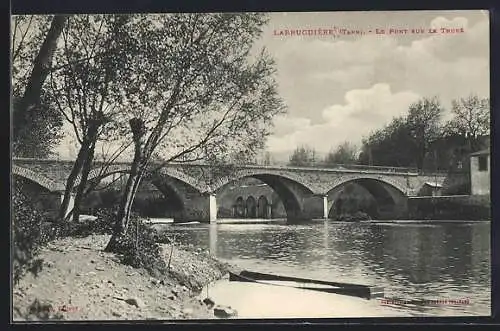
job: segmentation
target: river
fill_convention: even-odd
[[[248,270],[350,283],[383,286],[385,299],[396,298],[403,300],[424,300],[422,303],[383,302],[379,299],[368,300],[312,291],[283,288],[274,286],[232,282],[222,280],[208,286],[203,294],[214,298],[217,303],[228,305],[236,309],[240,318],[275,318],[403,316],[489,316],[491,311],[490,222],[381,222],[343,223],[328,221],[315,221],[306,224],[290,225],[284,223],[262,224],[206,224],[166,226],[162,228],[174,235],[177,241],[202,247],[218,258]],[[460,303],[450,303],[443,300],[465,300]],[[426,300],[442,300],[438,303],[431,304]]]

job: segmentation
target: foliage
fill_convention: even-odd
[[[308,146],[301,146],[296,148],[292,154],[289,159],[289,165],[292,166],[309,166],[313,165],[316,161],[316,153],[315,149]]]
[[[334,150],[328,153],[325,159],[325,165],[346,164],[352,164],[357,163],[357,147],[346,141],[341,144]]]
[[[12,105],[13,109],[12,114],[12,126],[19,128],[12,142],[12,153],[17,157],[42,158],[47,158],[53,155],[53,147],[59,142],[62,137],[61,129],[63,125],[63,119],[60,113],[53,108],[44,104],[39,105],[30,111],[25,113],[17,111],[19,103],[19,98],[14,96]]]
[[[441,131],[441,117],[444,110],[436,97],[431,98],[424,98],[410,105],[407,118],[407,122],[414,145],[416,149],[416,161],[418,169],[423,169],[425,159],[430,150],[432,143],[440,137]]]
[[[445,133],[449,135],[457,135],[466,139],[471,152],[477,151],[481,148],[480,139],[481,137],[489,135],[490,129],[490,102],[489,98],[480,98],[476,95],[470,95],[467,97],[452,101],[452,112],[454,116],[451,120],[446,123],[445,129]]]
[[[57,311],[51,303],[39,300],[35,298],[28,308],[26,312],[21,312],[16,306],[14,309],[20,317],[21,317],[25,320],[64,320],[64,316],[61,312]]]
[[[50,227],[47,227],[43,215],[34,206],[29,196],[23,192],[21,183],[16,183],[12,197],[13,253],[13,280],[17,283],[22,276],[27,272],[31,272],[36,276],[41,270],[43,261],[36,257],[41,247],[51,240],[55,238],[55,234]]]
[[[95,218],[88,218],[81,220],[77,222],[65,222],[57,226],[59,230],[58,235],[61,237],[69,236],[76,237],[86,237],[93,234],[107,234],[109,235],[113,233],[113,230],[116,212],[116,208],[105,208],[99,209],[95,212]]]
[[[40,54],[42,45],[48,36],[48,31],[52,21],[52,16],[33,15],[27,16],[20,15],[12,17],[11,50],[12,103],[11,107],[13,131],[13,138],[12,142],[13,154],[19,157],[48,158],[52,153],[52,148],[60,141],[63,122],[62,116],[48,103],[46,93],[33,89],[34,95],[32,108],[26,109],[26,98],[30,91],[29,86],[33,87],[32,80],[44,80],[44,78],[31,71],[37,65],[36,60],[40,64]]]
[[[29,80],[30,72],[36,57],[45,38],[49,29],[53,16],[49,15],[17,15],[12,17],[11,26],[11,65],[12,91],[14,95],[21,96],[24,92]]]
[[[120,83],[126,88],[118,105],[126,112],[130,130],[124,131],[121,136],[134,143],[134,155],[129,178],[122,197],[119,219],[121,232],[126,232],[130,210],[141,180],[147,171],[152,159],[157,157],[164,162],[157,163],[158,169],[166,162],[203,160],[213,163],[236,163],[253,158],[256,151],[262,148],[265,137],[269,134],[273,116],[284,112],[284,107],[277,93],[277,87],[274,78],[274,62],[264,50],[257,54],[252,54],[253,43],[262,33],[261,27],[267,20],[265,15],[258,13],[187,14],[135,15],[125,24],[116,40],[117,48],[126,50],[130,70],[119,71]]]
[[[124,264],[130,265],[136,268],[143,268],[148,271],[151,275],[157,277],[163,274],[167,271],[167,267],[164,258],[161,254],[161,250],[159,245],[157,242],[157,232],[149,226],[144,224],[140,218],[137,215],[133,214],[130,219],[130,229],[125,236],[118,239],[116,248],[117,248],[116,252],[122,255],[121,259]]]
[[[86,193],[88,176],[94,159],[96,145],[99,140],[113,141],[116,136],[116,128],[123,123],[120,113],[121,108],[115,107],[119,96],[123,91],[123,82],[119,81],[119,72],[127,69],[126,53],[116,45],[120,35],[120,29],[128,20],[125,16],[113,15],[76,15],[69,18],[66,26],[62,32],[62,41],[54,56],[54,60],[60,68],[50,71],[50,88],[48,92],[50,102],[64,117],[73,130],[72,134],[80,146],[77,157],[67,181],[63,202],[60,209],[60,219],[64,216],[73,188],[77,187],[73,212],[73,221],[77,221],[80,213],[80,205]],[[118,156],[123,149],[121,146],[118,150]]]
[[[371,165],[408,167],[416,166],[416,162],[414,156],[416,152],[416,147],[410,134],[410,130],[407,124],[405,117],[396,117],[388,124],[382,128],[374,132],[368,137],[363,140],[362,152],[359,158],[360,163]]]
[[[437,98],[424,98],[411,105],[406,115],[395,118],[387,125],[363,139],[362,152],[359,159],[360,163],[385,166],[417,167],[422,170],[431,170],[463,171],[468,168],[468,154],[486,147],[485,141],[489,134],[489,99],[472,95],[452,102],[452,119],[443,125],[442,120],[443,108]]]

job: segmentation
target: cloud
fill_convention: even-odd
[[[276,132],[288,132],[287,134],[270,136],[267,146],[271,152],[278,152],[291,151],[296,147],[302,145],[314,146],[320,152],[327,152],[346,140],[359,144],[363,136],[369,134],[372,130],[380,128],[394,117],[406,113],[409,105],[420,97],[417,93],[406,91],[393,93],[388,84],[376,84],[367,89],[357,89],[349,91],[345,94],[345,103],[332,105],[322,110],[323,123],[313,124],[306,118],[278,118],[275,122]],[[290,131],[290,127],[295,127],[296,131]]]
[[[299,116],[306,110],[313,122],[321,118],[321,112],[325,105],[341,99],[346,92],[353,89],[368,88],[378,83],[388,83],[394,91],[410,90],[424,96],[439,96],[446,106],[451,105],[451,100],[473,92],[483,96],[489,96],[489,24],[486,19],[471,25],[466,17],[456,17],[452,19],[437,17],[430,21],[428,27],[464,27],[464,33],[415,36],[367,35],[353,40],[343,39],[339,40],[311,39],[304,40],[288,38],[274,55],[278,64],[280,92],[289,105],[291,115]]]

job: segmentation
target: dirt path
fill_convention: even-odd
[[[65,320],[151,319],[214,319],[212,311],[193,297],[193,290],[213,280],[220,278],[224,272],[218,263],[204,252],[174,249],[171,264],[171,268],[179,277],[166,277],[162,280],[153,278],[143,270],[121,264],[116,255],[102,251],[110,237],[105,235],[95,235],[84,238],[66,238],[52,242],[38,256],[44,260],[43,269],[36,278],[33,274],[26,275],[13,290],[14,320],[36,320],[43,309],[39,307],[30,309],[34,301],[50,304],[49,316],[58,315]],[[170,254],[170,247],[163,246],[164,255]]]

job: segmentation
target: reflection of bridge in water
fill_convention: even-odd
[[[387,167],[351,166],[339,166],[335,168],[320,168],[261,166],[250,165],[225,167],[202,164],[185,164],[169,163],[147,176],[146,180],[153,184],[165,197],[167,203],[175,209],[173,215],[175,220],[211,222],[219,217],[234,217],[267,218],[276,217],[280,207],[289,220],[303,220],[315,218],[327,218],[334,208],[337,199],[347,185],[354,183],[370,193],[377,205],[377,218],[402,218],[408,211],[407,203],[408,197],[417,196],[427,182],[436,181],[440,184],[445,184],[446,175],[421,175],[412,169]],[[45,192],[54,198],[59,198],[64,191],[65,183],[73,165],[73,161],[30,159],[13,159],[12,173],[15,178],[24,178],[41,192]],[[114,177],[128,172],[130,164],[126,162],[113,164],[103,173],[100,165],[98,161],[89,176],[90,181],[104,177]],[[267,192],[253,195],[234,189],[234,183],[247,178],[253,178],[262,182],[261,188]]]

